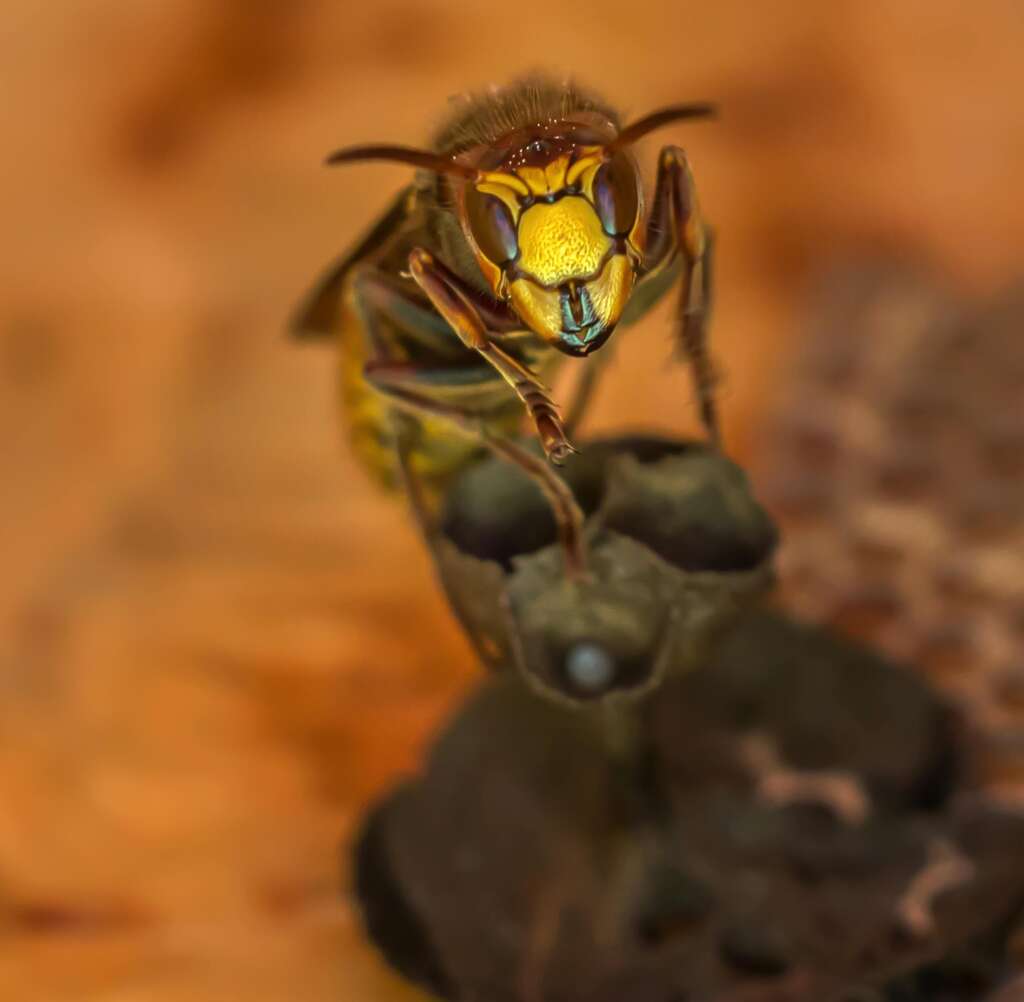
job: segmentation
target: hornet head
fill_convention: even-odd
[[[585,355],[601,346],[612,333],[631,294],[642,256],[639,238],[641,215],[641,191],[636,163],[628,152],[580,140],[593,138],[593,130],[559,123],[507,156],[501,165],[462,187],[458,203],[463,229],[496,296],[508,302],[526,326],[554,347],[570,355]]]
[[[655,128],[680,119],[705,117],[712,113],[710,105],[673,106],[654,113],[619,131],[604,117],[586,112],[513,130],[491,144],[451,153],[372,145],[341,150],[327,158],[331,164],[373,159],[398,161],[453,178],[454,205],[462,230],[495,297],[509,304],[526,327],[552,346],[569,355],[585,356],[605,343],[620,319],[643,266],[642,190],[637,164],[627,147]]]

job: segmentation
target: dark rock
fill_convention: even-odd
[[[720,949],[725,962],[741,973],[762,976],[776,976],[785,972],[790,965],[787,945],[777,926],[766,916],[762,920],[739,922],[727,926],[721,935]]]
[[[372,817],[359,850],[357,886],[371,936],[397,968],[444,999],[485,998],[490,1002],[674,1002],[679,1001],[830,1002],[855,989],[886,1001],[968,1002],[1005,973],[1009,922],[1024,900],[1024,821],[952,793],[966,790],[945,709],[915,677],[855,646],[766,613],[751,615],[705,667],[666,686],[640,715],[659,781],[637,784],[590,714],[538,699],[512,677],[485,685],[440,738],[423,773]],[[872,791],[871,814],[862,825],[848,825],[817,804],[776,805],[763,799],[741,753],[745,736],[758,731],[774,743],[788,767],[848,771]],[[934,901],[934,932],[923,937],[901,932],[897,905],[925,865],[937,840],[956,846],[973,864],[975,877]],[[641,789],[657,809],[621,809]]]

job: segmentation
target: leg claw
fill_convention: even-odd
[[[573,454],[579,454],[579,450],[566,440],[549,447],[545,446],[547,457],[555,466],[562,466],[567,458]]]
[[[542,447],[548,460],[557,465],[561,465],[569,455],[578,452],[568,440],[561,422],[552,408],[540,413],[535,413],[536,426]]]

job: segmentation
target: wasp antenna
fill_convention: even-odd
[[[717,110],[711,103],[696,103],[692,104],[671,106],[654,112],[628,125],[609,145],[609,149],[615,150],[630,145],[649,133],[665,125],[677,121],[715,117]]]
[[[416,167],[473,180],[478,176],[477,170],[443,155],[428,151],[398,146],[379,145],[344,148],[329,154],[325,160],[325,164],[331,166],[347,163],[367,161],[385,161],[401,163]]]

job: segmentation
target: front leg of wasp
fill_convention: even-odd
[[[712,288],[712,236],[701,217],[693,179],[685,153],[677,146],[664,147],[660,155],[655,194],[647,226],[646,251],[643,266],[643,277],[651,278],[671,265],[678,254],[683,260],[680,294],[676,318],[678,345],[690,363],[704,427],[709,438],[716,447],[720,446],[720,431],[714,392],[716,379],[707,344]]]
[[[409,295],[408,285],[372,269],[364,269],[353,277],[356,305],[360,315],[370,357],[363,371],[365,379],[396,408],[417,417],[432,416],[447,420],[454,429],[479,442],[501,458],[518,467],[535,482],[550,504],[563,553],[567,575],[572,578],[582,576],[587,568],[583,532],[584,516],[570,488],[544,459],[491,429],[485,417],[447,400],[447,389],[465,383],[445,381],[442,361],[439,368],[425,369],[394,355],[385,330],[379,323],[381,319],[413,336],[422,335],[436,348],[436,335],[443,337],[449,333],[448,325],[426,304]],[[489,384],[493,382],[491,368],[481,365],[478,372],[462,372]],[[418,485],[409,483],[412,504],[416,507]],[[503,318],[496,313],[492,321],[499,325]]]
[[[546,456],[558,465],[570,454],[576,451],[568,440],[560,415],[546,388],[537,376],[498,345],[487,328],[476,305],[467,297],[458,278],[444,265],[421,247],[411,251],[409,261],[410,271],[415,281],[466,346],[475,350],[498,372],[527,408]]]
[[[414,416],[430,416],[443,418],[461,433],[478,440],[497,456],[518,467],[536,483],[550,504],[563,555],[566,575],[571,579],[577,579],[586,574],[587,564],[583,530],[584,516],[570,488],[541,457],[503,436],[492,432],[485,421],[478,416],[460,407],[438,399],[412,385],[377,383],[377,388],[386,395],[392,405]],[[408,467],[403,472],[408,476]]]

